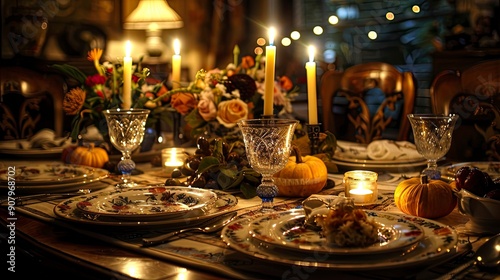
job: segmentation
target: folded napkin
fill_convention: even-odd
[[[424,158],[416,151],[416,146],[412,143],[405,141],[381,140],[377,140],[371,142],[367,147],[367,153],[369,158],[373,160],[386,160],[413,159],[417,159]]]
[[[92,126],[89,126],[82,132],[81,137],[82,140],[87,141],[93,142],[104,141],[103,137],[99,130],[94,125],[90,125]]]
[[[25,140],[3,141],[0,144],[0,148],[5,149],[20,149],[24,150],[35,149],[49,149],[59,147],[63,147],[67,145],[71,144],[71,139],[66,137],[60,138],[56,138],[54,131],[49,129],[42,129],[34,135],[29,139]]]

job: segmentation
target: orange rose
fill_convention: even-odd
[[[219,103],[217,115],[217,120],[223,125],[228,128],[232,128],[232,127],[236,126],[238,121],[243,119],[247,119],[248,115],[248,105],[241,100],[237,99],[227,101],[223,101]]]
[[[171,96],[171,106],[182,115],[185,115],[192,111],[197,105],[197,101],[194,95],[190,93],[176,93]]]
[[[157,97],[159,97],[163,95],[165,95],[165,97],[161,100],[164,102],[168,102],[169,97],[168,94],[165,94],[169,91],[168,90],[162,83],[161,87],[156,94]]]
[[[283,76],[279,78],[280,85],[284,90],[288,91],[292,89],[293,85],[292,81],[286,76]]]
[[[252,68],[255,64],[254,58],[251,56],[245,56],[242,58],[241,67],[244,69],[248,69]]]

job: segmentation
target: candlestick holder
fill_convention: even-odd
[[[272,119],[276,117],[273,115],[261,115],[261,119]]]
[[[310,142],[311,155],[317,154],[319,149],[319,141],[321,129],[321,124],[307,124],[307,131]]]

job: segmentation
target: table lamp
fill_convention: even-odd
[[[161,34],[163,29],[170,29],[181,28],[183,24],[182,18],[170,7],[166,0],[141,0],[135,10],[130,13],[125,20],[124,25],[124,29],[139,29],[146,30],[146,47],[148,54],[152,57],[157,57],[161,56],[165,46],[162,41]]]

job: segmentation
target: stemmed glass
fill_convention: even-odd
[[[250,164],[255,171],[259,172],[262,176],[261,184],[257,188],[257,194],[262,200],[261,211],[268,211],[273,210],[273,199],[278,194],[278,189],[273,180],[273,175],[284,168],[289,158],[294,131],[298,121],[286,119],[270,119],[252,119],[239,121],[238,124],[242,132],[246,150],[246,154]]]
[[[146,109],[132,109],[128,110],[116,109],[108,109],[103,112],[107,122],[110,139],[114,147],[122,152],[122,156],[121,160],[117,165],[118,170],[122,173],[121,182],[116,185],[117,188],[129,188],[137,185],[131,180],[131,172],[137,167],[131,157],[131,153],[142,143],[145,132],[145,126],[148,115],[150,111]]]
[[[458,116],[454,114],[446,115],[416,114],[409,114],[408,117],[412,127],[415,144],[419,153],[427,159],[427,167],[422,172],[422,174],[427,175],[429,179],[439,179],[441,176],[440,172],[437,168],[437,160],[446,155],[451,146],[452,136],[456,121],[458,120]]]

